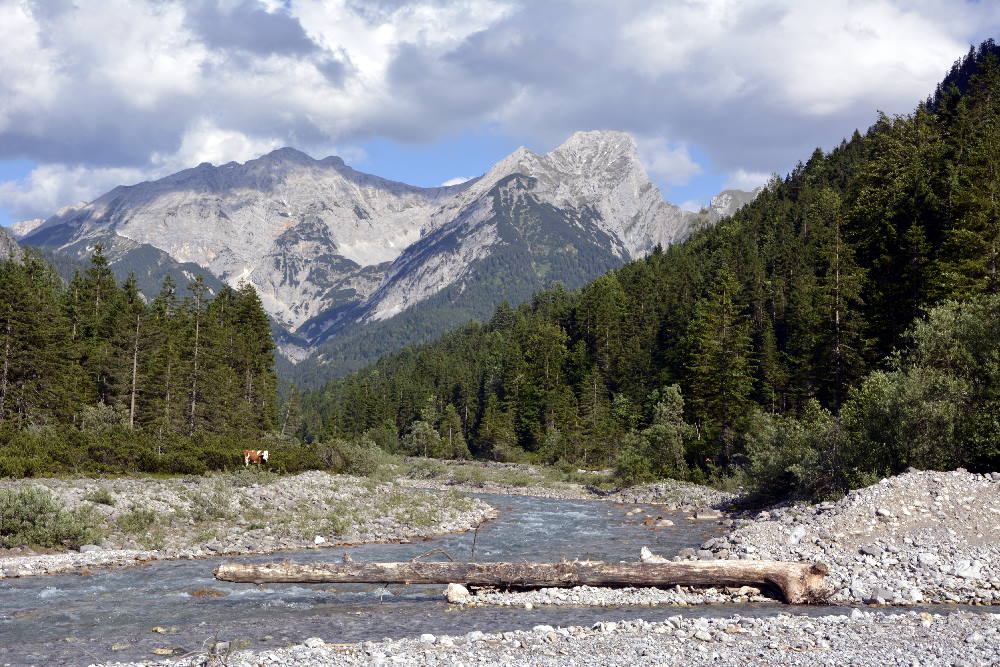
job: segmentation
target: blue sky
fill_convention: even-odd
[[[695,207],[726,186],[753,188],[773,173],[784,174],[817,146],[828,148],[873,121],[877,110],[905,114],[924,98],[970,45],[1000,33],[1000,4],[943,0],[743,0],[630,0],[612,3],[565,0],[235,0],[38,3],[0,0],[0,223],[49,215],[62,206],[89,200],[117,185],[155,178],[204,162],[246,161],[280,146],[293,146],[316,157],[339,155],[359,170],[425,187],[479,174],[520,145],[540,153],[551,149],[579,130],[616,128],[636,137],[646,169],[669,201]]]

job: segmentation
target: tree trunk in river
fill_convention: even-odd
[[[776,588],[789,604],[820,602],[825,596],[824,578],[829,569],[823,563],[792,563],[773,561],[724,561],[670,562],[668,563],[622,563],[584,562],[542,563],[383,562],[294,564],[286,562],[254,565],[224,562],[215,571],[215,578],[226,581],[248,583],[359,583],[436,584],[459,583],[476,586],[493,586],[507,588],[573,587],[581,585],[618,587],[691,585],[730,586],[752,585]]]

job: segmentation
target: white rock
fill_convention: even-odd
[[[918,555],[918,563],[923,566],[932,566],[937,564],[939,560],[937,555],[932,553],[927,552],[923,552]]]
[[[325,538],[319,535],[316,535],[313,540],[314,544],[315,545],[325,544],[326,540]]]
[[[326,642],[322,639],[317,637],[312,637],[307,639],[302,643],[307,647],[312,648],[316,648],[324,646]]]
[[[464,585],[450,582],[444,592],[444,595],[448,602],[454,604],[458,604],[467,602],[471,596],[470,592]]]
[[[956,562],[954,569],[954,572],[956,576],[966,579],[976,579],[980,578],[983,565],[981,561],[969,561],[964,560]]]
[[[670,562],[669,559],[652,553],[649,547],[643,546],[640,551],[640,558],[641,562],[652,563],[665,563]]]
[[[436,639],[435,635],[429,633],[425,633],[420,635],[419,641],[422,643],[431,644],[435,643]]]

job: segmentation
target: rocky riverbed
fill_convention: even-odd
[[[689,548],[672,557],[673,561],[727,559],[801,561],[820,561],[831,567],[827,579],[831,603],[900,605],[922,603],[1000,604],[1000,473],[978,475],[959,470],[951,472],[913,471],[852,492],[837,502],[789,505],[764,511],[749,519],[732,519],[711,510],[694,510],[700,504],[726,508],[733,498],[707,488],[699,496],[698,487],[666,485],[688,494],[669,506],[686,506],[692,520],[716,518],[735,527],[729,534],[707,540],[700,549]],[[738,603],[767,600],[757,588],[596,588],[583,586],[570,589],[548,589],[520,592],[477,591],[459,602],[475,605],[527,606],[584,604],[602,606],[626,605]],[[665,498],[653,486],[614,494],[622,500],[637,498]],[[625,515],[649,516],[644,507],[625,510]]]
[[[943,615],[917,611],[885,614],[855,610],[823,616],[785,615],[762,617],[671,618],[663,622],[631,621],[598,623],[590,627],[556,627],[541,624],[530,630],[499,633],[470,632],[459,636],[425,634],[418,637],[343,645],[315,637],[290,647],[259,652],[239,651],[226,642],[168,664],[201,665],[214,656],[216,663],[238,667],[264,665],[509,665],[738,665],[944,665],[996,665],[1000,643],[1000,615],[956,612]],[[149,663],[113,663],[119,665]]]
[[[53,573],[99,566],[126,566],[154,559],[198,558],[215,555],[265,553],[290,549],[405,540],[471,529],[497,514],[486,502],[455,493],[431,493],[402,487],[398,484],[313,471],[290,477],[241,471],[237,473],[185,478],[157,479],[152,478],[3,480],[0,489],[42,486],[68,509],[89,504],[98,514],[102,539],[96,544],[82,546],[79,551],[40,554],[18,549],[0,553],[0,578]]]
[[[906,604],[924,602],[958,602],[972,604],[1000,604],[1000,473],[981,475],[960,470],[951,472],[912,471],[851,492],[839,501],[808,505],[794,505],[762,512],[728,535],[708,540],[700,551],[683,551],[680,557],[692,559],[743,559],[821,561],[830,567],[831,602],[852,603]]]

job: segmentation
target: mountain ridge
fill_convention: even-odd
[[[267,312],[299,341],[281,348],[295,361],[350,325],[387,320],[447,289],[458,299],[495,255],[531,265],[530,283],[538,290],[564,278],[548,269],[546,253],[585,254],[592,269],[604,271],[687,237],[695,226],[720,219],[731,201],[693,214],[667,202],[647,176],[633,138],[625,132],[600,130],[573,133],[563,144],[542,155],[520,147],[478,177],[456,185],[421,188],[357,171],[335,156],[318,159],[286,146],[244,163],[202,164],[156,180],[114,188],[89,203],[65,208],[43,222],[27,221],[16,227],[23,242],[82,257],[99,238],[121,254],[137,245],[156,248],[178,265],[201,267],[232,287],[245,280],[255,286]],[[531,220],[532,230],[523,225],[506,241],[497,227],[515,209]],[[597,277],[558,261],[573,276],[566,283]],[[522,249],[512,254],[501,248],[515,237]],[[523,268],[492,268],[508,275]],[[504,281],[499,280],[497,298],[503,300]]]

